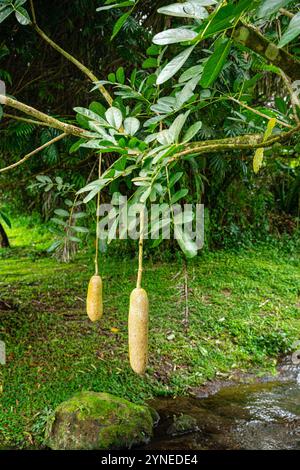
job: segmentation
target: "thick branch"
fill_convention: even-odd
[[[31,9],[32,15],[33,20],[31,24],[35,30],[43,40],[47,42],[50,46],[58,52],[64,57],[72,63],[82,72],[93,82],[99,82],[99,79],[94,75],[92,71],[79,61],[73,56],[57,44],[50,38],[47,35],[38,25],[36,21],[36,16],[34,7],[33,0],[30,0]],[[98,85],[99,90],[102,94],[105,99],[111,107],[113,100],[112,98],[103,85]]]
[[[264,141],[262,134],[252,134],[222,139],[199,142],[194,142],[180,146],[179,152],[169,159],[169,163],[179,158],[194,154],[199,155],[205,153],[222,152],[230,150],[250,150],[252,149],[268,147],[272,145],[276,142],[284,141],[291,137],[292,135],[300,130],[300,124],[287,132],[283,132],[272,137]]]
[[[300,80],[300,62],[293,56],[283,49],[278,48],[275,44],[267,40],[254,26],[240,22],[239,24],[233,33],[233,39],[248,48],[260,55],[279,68],[284,71],[284,73],[293,80]]]
[[[8,106],[18,110],[54,128],[58,129],[67,134],[73,135],[79,137],[84,137],[87,131],[73,125],[68,124],[60,121],[37,110],[36,109],[16,100],[8,97],[4,95],[0,95],[0,104]]]
[[[53,144],[64,138],[67,134],[64,133],[54,138],[28,154],[18,161],[4,168],[0,169],[0,173],[13,169],[19,166],[29,159],[31,157]]]

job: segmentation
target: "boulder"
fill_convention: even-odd
[[[153,411],[146,406],[134,404],[126,400],[107,393],[101,393],[85,391],[77,394],[57,407],[47,423],[45,439],[45,444],[53,450],[87,450],[131,448],[132,446],[148,442],[152,435],[154,423]]]

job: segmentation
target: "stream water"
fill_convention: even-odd
[[[287,449],[300,450],[300,372],[299,367],[285,366],[282,371],[277,381],[269,381],[248,385],[238,385],[225,387],[213,395],[203,398],[196,398],[184,397],[172,399],[159,399],[152,402],[152,406],[158,411],[161,419],[155,431],[154,439],[143,449],[168,450],[242,449],[272,450]],[[196,429],[192,432],[172,435],[172,425],[175,417],[183,414],[192,416]]]

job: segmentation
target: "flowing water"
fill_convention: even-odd
[[[156,399],[152,404],[160,414],[161,419],[156,429],[154,439],[143,449],[168,450],[194,450],[217,449],[250,449],[264,450],[289,449],[300,450],[300,372],[293,365],[285,368],[276,382],[268,381],[259,384],[229,386],[206,398],[194,398],[186,397],[171,399]],[[194,423],[194,431],[175,435],[171,426],[175,417],[182,414],[192,416]]]

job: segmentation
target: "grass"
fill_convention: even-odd
[[[78,254],[75,260],[69,264],[62,264],[44,252],[49,244],[49,234],[37,223],[23,219],[17,222],[9,234],[12,244],[11,250],[0,250],[0,339],[6,342],[7,364],[0,367],[3,381],[0,408],[0,442],[2,446],[24,448],[42,446],[45,421],[54,407],[80,390],[89,390],[110,392],[138,403],[155,396],[186,394],[209,379],[228,376],[235,370],[256,370],[260,373],[274,370],[278,356],[286,351],[293,341],[299,338],[300,277],[298,253],[284,253],[275,247],[263,246],[247,250],[206,252],[188,263],[189,311],[189,329],[185,329],[183,323],[185,308],[183,261],[164,262],[148,259],[145,263],[144,286],[148,292],[150,301],[150,364],[145,378],[138,377],[130,369],[127,357],[127,319],[129,294],[135,285],[137,261],[123,253],[102,256],[101,269],[105,291],[105,314],[101,323],[91,324],[85,313],[86,288],[93,269],[93,252],[89,249]]]

